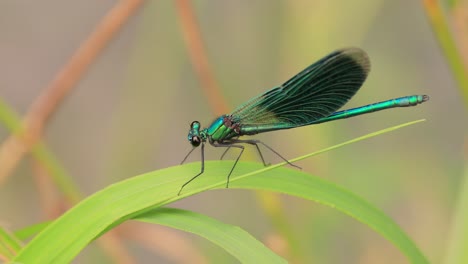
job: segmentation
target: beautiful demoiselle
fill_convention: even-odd
[[[244,150],[243,144],[249,144],[255,146],[265,166],[266,165],[258,144],[262,145],[270,150],[287,162],[287,160],[269,146],[258,140],[248,139],[239,139],[240,136],[249,135],[322,123],[351,117],[391,108],[414,106],[430,99],[427,95],[416,95],[403,97],[336,112],[340,108],[357,92],[365,80],[370,70],[370,63],[367,54],[359,48],[348,48],[336,51],[314,63],[280,86],[274,88],[260,95],[241,105],[229,114],[218,117],[209,127],[201,129],[201,124],[197,120],[191,123],[188,135],[188,140],[193,147],[181,163],[183,163],[196,147],[201,146],[201,171],[184,184],[179,191],[179,195],[184,187],[204,172],[204,146],[207,141],[214,147],[235,148],[241,149],[227,177],[226,189],[229,185],[229,179],[236,165]]]

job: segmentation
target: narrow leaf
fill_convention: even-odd
[[[248,233],[239,227],[226,224],[204,215],[189,211],[171,208],[160,208],[138,216],[134,219],[140,221],[150,223],[163,225],[193,233],[209,240],[223,248],[235,257],[242,263],[288,263],[283,259],[276,255],[260,242],[253,237]]]
[[[31,263],[68,263],[88,244],[106,231],[124,221],[183,198],[213,188],[224,189],[226,176],[232,165],[232,161],[210,161],[205,163],[205,173],[185,189],[179,197],[177,194],[182,184],[199,172],[200,167],[199,163],[194,163],[172,167],[137,176],[112,185],[94,194],[81,202],[52,223],[23,248],[14,260],[18,262]],[[232,187],[271,190],[285,193],[313,200],[331,206],[348,214],[376,230],[393,243],[414,263],[428,263],[425,258],[410,239],[391,219],[362,199],[343,189],[322,179],[288,168],[279,168],[283,163],[264,168],[257,163],[240,162],[236,168],[236,175],[231,178]],[[393,130],[404,125],[373,133],[360,138],[360,140]],[[337,145],[342,146],[357,141],[356,139]],[[319,151],[302,157],[300,159],[323,152]],[[332,147],[325,150],[329,150],[337,147]]]

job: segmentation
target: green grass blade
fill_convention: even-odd
[[[251,177],[241,178],[231,184],[230,188],[255,189],[259,189],[268,190],[287,194],[315,201],[322,204],[335,208],[354,218],[370,227],[382,235],[400,249],[401,252],[407,256],[411,263],[429,263],[425,256],[423,255],[414,243],[398,225],[388,216],[365,200],[354,194],[332,183],[317,177],[311,177],[311,175],[298,171],[294,171],[284,168],[280,168],[276,170],[264,172]],[[242,169],[246,169],[245,165]]]
[[[9,260],[14,257],[14,255],[6,244],[1,240],[0,241],[0,261],[4,260],[5,261]]]
[[[48,221],[47,222],[43,222],[32,225],[21,229],[14,232],[16,237],[21,240],[25,240],[35,235],[40,232],[45,228],[52,222]]]
[[[464,172],[460,185],[460,191],[457,198],[457,204],[455,208],[455,212],[452,223],[451,228],[451,233],[449,239],[448,238],[447,254],[443,263],[447,264],[458,263],[468,263],[468,252],[467,248],[468,242],[468,157],[465,157]]]
[[[20,251],[21,247],[22,249],[21,241],[13,234],[1,227],[0,228],[0,255],[1,255],[7,258],[12,258],[16,252]]]
[[[232,161],[210,161],[205,164],[205,173],[187,187],[181,195],[177,196],[180,186],[200,170],[199,162],[159,170],[128,179],[112,185],[90,196],[68,211],[46,228],[21,250],[14,261],[28,263],[68,263],[88,244],[104,232],[114,226],[124,221],[135,217],[156,208],[209,189],[217,188],[222,189],[225,185],[226,175],[232,165]],[[321,179],[289,168],[277,168],[285,163],[264,167],[257,163],[240,162],[236,168],[236,175],[231,178],[232,187],[243,188],[251,188],[277,191],[294,195],[329,205],[350,215],[376,230],[393,243],[414,263],[427,263],[427,261],[414,244],[407,236],[392,220],[363,200],[347,191]],[[401,125],[358,138],[361,140],[399,128],[405,125]],[[337,148],[357,141],[355,139],[338,145]],[[299,158],[300,159],[323,152],[319,151]],[[330,150],[337,147],[332,147],[325,150]]]
[[[241,228],[223,223],[207,216],[193,212],[179,209],[169,208],[160,208],[136,217],[135,220],[150,223],[163,225],[189,232],[196,234],[209,240],[223,248],[238,259],[242,263],[287,263],[286,261],[272,252],[264,245]]]

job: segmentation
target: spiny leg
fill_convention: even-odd
[[[265,167],[269,165],[271,164],[266,164],[266,163],[263,156],[262,152],[261,152],[259,147],[257,143],[253,143],[245,142],[252,145],[255,145],[256,148],[258,153],[259,153],[259,155]]]
[[[194,146],[185,157],[180,164],[181,166],[183,164],[190,155],[196,148]]]
[[[246,140],[232,139],[234,140],[230,140],[230,142],[237,143],[245,143],[253,145],[255,145],[265,166],[265,162],[263,158],[263,156],[258,146],[258,144],[262,144],[263,146],[267,148],[290,165],[299,169],[303,169],[302,168],[298,166],[291,163],[285,158],[272,148],[261,141],[259,140]]]
[[[201,147],[201,169],[200,173],[199,173],[188,181],[182,185],[178,193],[178,197],[179,196],[181,192],[184,187],[195,179],[202,174],[203,174],[204,170],[204,145],[202,142]],[[196,148],[193,148],[182,162],[183,163],[188,156]]]
[[[223,153],[220,158],[220,160],[223,160],[224,157],[231,147],[229,147],[231,146],[227,147],[225,151]],[[238,137],[234,138],[237,139],[238,139]]]
[[[244,150],[244,146],[231,144],[229,142],[228,144],[224,143],[210,143],[215,147],[221,147],[232,148],[230,147],[240,148],[241,150],[240,154],[238,156],[235,161],[235,162],[228,175],[226,184],[226,188],[228,188],[230,179],[230,177],[232,173],[238,162],[238,161],[242,155]]]
[[[231,146],[227,147],[225,151],[223,153],[220,158],[220,160],[223,160],[224,157],[228,151],[231,147],[229,147]]]
[[[269,164],[266,163],[261,151],[260,150],[259,145],[255,143],[245,142],[241,140],[240,141],[240,142],[245,143],[252,144],[250,145],[255,145],[255,146],[260,157],[264,165],[264,166],[268,166]],[[223,153],[220,158],[222,160],[223,158],[230,148],[229,146]],[[238,137],[230,140],[231,143],[233,140],[237,140],[238,138]]]

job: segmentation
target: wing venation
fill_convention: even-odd
[[[311,65],[278,87],[272,89],[240,106],[231,113],[234,121],[249,125],[262,125],[281,124],[287,127],[303,126],[330,115],[343,106],[360,88],[368,75],[370,68],[370,63],[367,55],[363,50],[356,48],[337,50]]]

